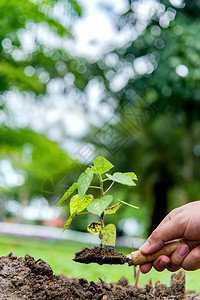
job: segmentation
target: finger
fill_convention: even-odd
[[[168,256],[162,255],[158,257],[153,263],[154,268],[158,271],[163,271],[170,263],[170,258]]]
[[[185,219],[181,217],[181,214],[179,214],[174,218],[170,220],[170,221],[155,229],[153,232],[144,244],[140,247],[140,251],[144,254],[148,254],[153,253],[159,250],[164,246],[165,242],[181,237],[184,235],[185,228],[187,227],[187,223]]]
[[[167,269],[170,271],[174,272],[180,269],[184,260],[188,254],[190,250],[187,244],[182,244],[178,246],[178,247],[171,256],[170,259],[171,262],[170,263]]]
[[[169,213],[160,223],[157,227],[158,228],[163,225],[167,223],[171,220],[171,216]]]
[[[147,264],[140,265],[140,271],[144,274],[148,273],[151,269],[152,268],[152,264],[150,263],[145,263]]]
[[[182,266],[175,266],[174,264],[172,267],[170,263],[169,266],[167,268],[169,271],[174,272],[178,271],[181,267]]]
[[[177,208],[171,211],[160,223],[157,228],[163,225],[164,224],[168,223],[168,222],[178,214],[180,213],[182,209],[180,208],[181,207]]]
[[[195,248],[187,255],[182,264],[182,266],[184,269],[189,271],[190,270],[195,270],[200,269],[200,246],[198,246]]]

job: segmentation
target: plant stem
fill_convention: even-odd
[[[117,200],[121,202],[119,203],[122,203],[129,206],[134,208],[139,209],[139,207],[133,205],[123,201],[119,199]]]
[[[93,188],[100,189],[102,188],[98,186],[89,186],[89,188]]]
[[[101,214],[100,221],[102,224],[103,229],[105,226],[103,219],[104,217],[104,212]],[[100,231],[99,238],[101,242],[100,247],[103,248],[103,244],[102,241],[103,235],[101,233]]]
[[[104,195],[108,192],[113,185],[114,184],[114,180],[104,193]]]
[[[81,213],[77,213],[77,215],[89,214],[93,214],[90,212],[79,212]]]
[[[104,215],[104,211],[101,215],[100,220],[102,224],[103,227],[105,227],[104,220],[103,221]]]
[[[134,276],[134,281],[136,281],[137,272],[137,268],[134,264],[133,268]]]
[[[104,182],[112,179],[108,178],[105,178],[107,179],[103,179],[102,182]]]
[[[140,273],[140,269],[138,269],[136,273],[135,282],[134,286],[137,288],[138,286],[138,282]]]
[[[104,193],[103,186],[103,181],[101,176],[98,172],[97,175],[99,179],[100,183],[101,194],[103,197]]]

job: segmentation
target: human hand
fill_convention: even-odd
[[[195,201],[175,209],[170,212],[153,232],[142,247],[140,249],[141,253],[146,255],[153,253],[159,250],[163,247],[166,242],[179,238],[196,241],[200,240],[200,201]],[[185,244],[181,244],[174,252],[170,257],[163,255],[159,256],[153,263],[149,263],[141,265],[140,269],[143,274],[149,272],[152,266],[152,264],[157,271],[162,271],[166,268],[170,271],[176,271],[182,267],[183,269],[188,270],[195,270],[200,268],[200,245],[190,251],[189,247]]]

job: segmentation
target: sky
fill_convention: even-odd
[[[127,10],[128,6],[127,7],[128,0],[110,0],[109,2],[105,0],[94,0],[90,1],[86,0],[80,0],[79,2],[83,9],[83,14],[81,18],[77,21],[74,27],[74,34],[78,44],[78,53],[90,58],[96,58],[109,48],[110,43],[121,45],[127,37],[128,33],[122,32],[124,33],[120,34],[116,30],[110,16],[123,13]]]
[[[173,10],[166,13],[164,13],[165,7],[155,0],[145,0],[135,1],[132,5],[132,10],[135,12],[136,20],[140,22],[138,27],[136,23],[136,32],[134,32],[133,28],[130,29],[127,25],[121,32],[117,31],[113,20],[113,16],[125,13],[129,7],[128,0],[106,0],[78,0],[83,9],[83,15],[76,23],[74,27],[74,34],[78,43],[78,47],[77,52],[89,58],[97,58],[104,52],[109,51],[113,45],[121,46],[130,41],[135,39],[145,28],[150,18],[154,15],[155,11],[160,15],[164,14],[160,19],[160,23],[161,27],[165,28],[169,26],[170,21],[174,18],[173,14]],[[182,7],[184,0],[169,0],[174,7]],[[142,22],[144,26],[140,26]]]

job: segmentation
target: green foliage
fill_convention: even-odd
[[[91,183],[93,177],[92,170],[91,168],[87,168],[85,172],[81,174],[77,182],[79,198],[81,200],[84,195],[86,192],[90,184],[90,181]]]
[[[138,179],[135,173],[131,172],[126,172],[128,173],[123,173],[131,177],[132,180],[138,180]]]
[[[104,243],[108,245],[115,246],[116,234],[116,228],[114,224],[109,224],[101,230],[100,235],[102,235],[102,240],[101,238],[102,243]]]
[[[74,183],[73,183],[71,187],[67,190],[63,196],[57,204],[56,207],[58,206],[70,196],[77,188],[78,187],[76,182]]]
[[[3,187],[0,187],[0,191],[6,194],[10,197],[13,197],[17,200],[23,190],[28,192],[28,200],[34,197],[43,196],[49,200],[52,200],[55,196],[59,197],[63,192],[63,185],[56,186],[66,174],[72,170],[72,160],[60,149],[56,143],[48,140],[44,135],[38,134],[31,130],[27,129],[20,129],[18,130],[5,127],[0,127],[0,160],[5,159],[10,160],[13,168],[21,171],[24,177],[24,183],[22,186],[8,187],[3,190]]]
[[[79,202],[79,197],[77,193],[76,195],[75,195],[71,198],[70,205],[70,214],[73,215],[77,213],[78,212]]]
[[[117,173],[112,174],[114,175],[106,174],[107,177],[115,182],[121,183],[121,184],[125,185],[134,186],[136,185],[133,181],[131,177],[126,173],[116,172]]]
[[[45,41],[41,41],[37,36],[37,29],[42,28],[46,31],[45,35],[50,35],[49,39],[54,38],[61,41],[64,38],[72,39],[71,28],[71,22],[81,15],[81,8],[76,0],[71,0],[61,1],[65,13],[65,17],[71,20],[68,25],[63,25],[63,18],[55,15],[54,8],[60,1],[56,0],[28,1],[18,0],[12,0],[8,1],[2,0],[0,3],[1,16],[0,23],[0,42],[1,46],[0,53],[0,92],[3,92],[15,86],[20,92],[25,90],[34,92],[36,95],[45,93],[46,89],[46,80],[41,79],[40,74],[45,73],[49,79],[54,78],[63,78],[67,71],[75,75],[75,85],[82,90],[88,80],[77,71],[78,59],[73,59],[73,57],[55,42],[50,45]],[[24,46],[23,35],[25,34],[32,36],[32,47],[27,51]],[[62,63],[64,71],[59,70],[58,65]],[[30,74],[26,72],[26,66],[32,70]]]
[[[110,162],[103,157],[99,157],[95,158],[95,159],[93,163],[96,169],[99,174],[102,174],[109,171],[110,169],[114,167]]]
[[[64,226],[64,228],[63,230],[64,232],[71,223],[78,213],[79,213],[85,209],[90,203],[93,199],[93,195],[85,195],[80,199],[78,194],[77,194],[73,196],[70,201],[70,216]]]
[[[88,205],[87,210],[91,213],[95,214],[99,216],[101,216],[101,215],[104,211],[109,205],[112,201],[113,200],[113,196],[111,195],[104,195],[103,197],[99,198],[98,198],[94,200]]]
[[[29,77],[24,74],[24,67],[22,67],[18,65],[11,62],[5,61],[1,61],[0,64],[0,74],[1,84],[0,86],[1,90],[5,90],[9,88],[10,83],[19,83],[19,89],[24,90],[28,89],[33,91],[37,94],[39,94],[44,93],[45,89],[45,85],[38,80],[38,77],[33,76]]]
[[[70,215],[67,221],[64,226],[63,231],[64,232],[68,227],[76,216],[76,213],[75,213],[71,215]]]
[[[70,202],[70,212],[73,216],[74,213],[78,213],[84,210],[90,203],[93,199],[93,195],[89,194],[90,195],[84,195],[82,199],[79,198],[78,194],[73,196]]]
[[[99,235],[100,235],[102,228],[103,228],[102,223],[101,221],[97,222],[93,222],[88,225],[87,230],[91,233],[98,236]]]
[[[104,212],[105,216],[107,214],[113,214],[120,208],[121,204],[122,201],[121,201],[115,205],[112,206],[107,208],[107,210],[106,208]]]
[[[112,175],[106,174],[107,178],[102,179],[102,174],[108,171],[114,167],[110,162],[103,157],[97,157],[94,161],[92,166],[88,167],[79,177],[77,183],[75,182],[65,193],[56,206],[60,205],[62,202],[72,195],[75,190],[78,189],[78,193],[71,198],[70,203],[70,215],[64,227],[63,232],[68,227],[77,215],[84,214],[89,214],[91,213],[100,217],[99,222],[93,222],[89,224],[87,228],[89,232],[95,235],[98,235],[102,243],[114,246],[116,237],[116,229],[114,224],[108,224],[106,227],[104,224],[104,215],[114,214],[119,208],[121,204],[125,204],[135,208],[137,207],[123,201],[118,202],[110,207],[108,207],[113,200],[113,195],[105,195],[110,189],[115,181],[124,185],[134,186],[135,184],[132,179],[137,180],[137,176],[133,172],[123,173],[117,172]],[[87,190],[92,188],[99,189],[101,193],[101,197],[95,198],[93,194],[86,194]],[[100,186],[92,186],[91,183],[95,174],[98,179]],[[111,185],[104,192],[104,187],[103,185],[105,181],[109,181],[112,180]],[[87,208],[87,212],[82,212],[82,211]]]

